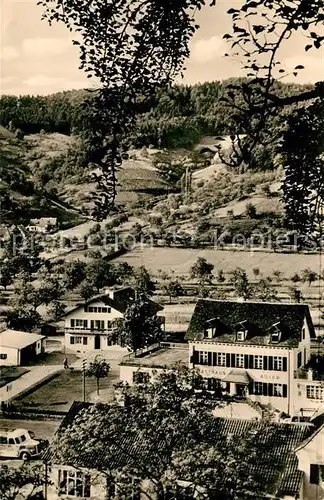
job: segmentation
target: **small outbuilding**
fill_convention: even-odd
[[[17,366],[24,365],[33,360],[45,350],[45,336],[26,332],[7,329],[1,332],[0,333],[0,366]]]

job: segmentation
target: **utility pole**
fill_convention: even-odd
[[[83,359],[82,364],[82,377],[83,395],[83,402],[86,402],[86,386],[85,382],[86,378],[86,359]]]

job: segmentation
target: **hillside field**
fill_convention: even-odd
[[[138,247],[128,253],[116,259],[116,261],[123,261],[136,266],[145,265],[146,268],[155,274],[160,270],[169,272],[173,270],[178,275],[183,276],[188,275],[191,267],[198,257],[203,257],[214,265],[214,273],[222,269],[226,273],[232,271],[235,267],[240,267],[246,270],[250,278],[253,278],[253,268],[259,268],[261,273],[265,276],[271,275],[275,270],[279,270],[283,273],[283,277],[288,279],[295,273],[307,268],[319,272],[320,268],[320,255],[316,254],[296,254],[253,251],[206,249],[202,250],[198,249],[166,248],[148,247]],[[324,257],[323,254],[321,258],[322,270],[324,265]]]

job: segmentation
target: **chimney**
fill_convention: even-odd
[[[105,290],[105,294],[108,295],[109,298],[113,300],[114,298],[114,289],[112,288],[106,288]]]

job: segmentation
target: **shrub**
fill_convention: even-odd
[[[251,203],[248,203],[246,206],[245,212],[246,216],[250,218],[250,219],[254,219],[256,217],[257,213],[256,207]]]
[[[15,137],[20,140],[23,140],[24,138],[24,132],[20,129],[16,129],[15,133]]]

